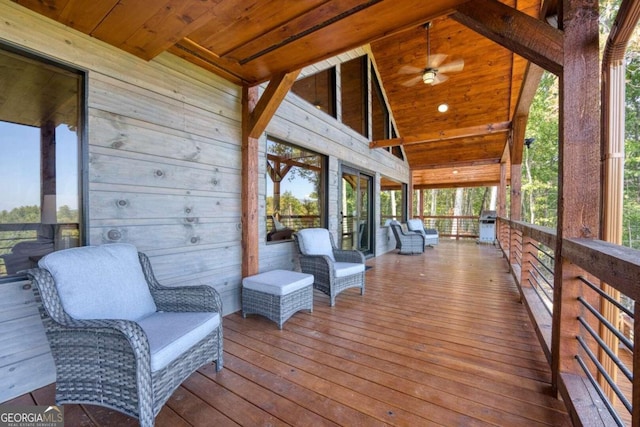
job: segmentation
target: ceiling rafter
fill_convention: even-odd
[[[561,73],[563,68],[563,32],[538,19],[537,19],[495,0],[475,0],[457,6],[456,12],[450,16],[455,20],[493,41],[550,71],[557,75]]]
[[[435,131],[421,134],[383,140],[378,140],[370,142],[370,148],[379,148],[404,145],[418,144],[443,141],[455,139],[472,137],[483,136],[495,133],[508,132],[510,129],[511,123],[507,121],[497,123],[446,130]]]

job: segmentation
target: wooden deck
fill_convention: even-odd
[[[500,251],[491,245],[446,241],[422,255],[406,256],[391,253],[368,261],[366,292],[363,297],[354,289],[339,295],[335,308],[328,307],[328,298],[316,291],[313,313],[299,312],[286,322],[281,332],[273,322],[255,315],[244,320],[239,313],[225,317],[225,367],[219,374],[209,365],[193,375],[176,391],[157,418],[157,426],[272,425],[320,426],[325,425],[368,426],[387,425],[410,426],[436,425],[457,426],[497,425],[502,426],[571,425],[563,403],[550,395],[550,371]],[[112,411],[92,406],[65,405],[66,425],[135,426],[135,420]],[[54,388],[49,386],[9,402],[17,404],[50,404],[54,402]]]

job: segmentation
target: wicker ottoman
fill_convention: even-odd
[[[310,274],[284,270],[275,270],[247,277],[242,280],[242,304],[243,318],[248,314],[257,314],[262,315],[277,323],[280,330],[286,320],[296,312],[303,309],[313,310],[313,287],[314,277]]]

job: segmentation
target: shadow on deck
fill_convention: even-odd
[[[502,426],[571,425],[563,403],[551,396],[550,371],[504,258],[495,246],[441,240],[441,244],[422,255],[407,256],[391,253],[369,260],[365,296],[354,289],[339,294],[335,307],[328,307],[328,297],[315,291],[314,313],[299,312],[286,322],[281,332],[273,322],[255,315],[244,320],[239,312],[225,317],[225,367],[219,374],[210,365],[200,369],[179,388],[161,411],[156,422],[157,426],[266,425],[333,425],[356,426],[396,425]],[[136,421],[119,413],[89,405],[65,405],[66,425],[137,426]],[[49,386],[6,403],[44,405],[54,403],[54,386]]]

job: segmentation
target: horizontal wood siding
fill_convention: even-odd
[[[225,315],[240,310],[241,264],[241,88],[166,52],[147,62],[33,13],[10,1],[0,0],[0,40],[87,72],[88,196],[88,243],[92,245],[115,242],[130,242],[148,254],[159,280],[166,285],[209,284],[221,292]],[[348,159],[350,164],[369,170],[376,170],[392,179],[407,182],[408,170],[406,164],[380,150],[370,150],[368,140],[294,95],[288,94],[266,131],[282,139],[329,156],[329,226],[335,234],[338,229],[338,203],[340,160]],[[260,221],[260,269],[295,268],[297,260],[292,242],[266,245],[266,225]],[[261,175],[259,192],[261,215],[265,215],[266,137],[261,137]],[[51,383],[51,364],[39,363],[48,374],[41,375],[22,362],[18,362],[25,373],[18,378],[26,384],[37,376]],[[27,323],[14,326],[6,322],[0,326],[15,331],[28,328]]]
[[[52,357],[46,339],[44,331],[29,280],[0,283],[0,403],[9,399],[55,381],[55,370]]]

